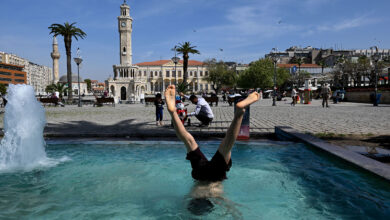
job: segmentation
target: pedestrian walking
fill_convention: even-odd
[[[331,93],[331,89],[329,88],[328,84],[325,84],[322,88],[321,90],[322,100],[323,98],[322,105],[324,109],[325,105],[325,103],[327,108],[329,107],[328,103],[328,99],[329,99]]]
[[[293,88],[291,94],[292,100],[291,105],[294,106],[296,105],[297,99],[297,93],[296,88]]]

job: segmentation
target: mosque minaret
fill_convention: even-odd
[[[56,38],[54,35],[53,42],[53,50],[51,54],[51,56],[53,60],[53,83],[57,83],[59,80],[59,62],[60,54],[58,50],[58,43]]]

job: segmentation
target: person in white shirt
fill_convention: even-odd
[[[297,102],[297,93],[295,88],[293,88],[291,94],[292,100],[291,105],[294,106],[295,106],[295,105]]]
[[[184,97],[189,98],[189,99],[192,103],[196,105],[195,111],[188,114],[188,116],[194,116],[202,123],[198,126],[208,126],[213,119],[214,117],[212,110],[210,107],[210,106],[204,98],[198,97],[194,95],[189,96],[191,97],[186,96]]]

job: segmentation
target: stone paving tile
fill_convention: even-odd
[[[290,100],[277,102],[277,107],[271,106],[272,102],[269,98],[258,102],[251,106],[251,132],[262,133],[274,133],[274,126],[289,126],[301,132],[320,133],[351,134],[363,134],[386,135],[390,135],[390,105],[383,105],[380,107],[374,107],[370,104],[352,103],[331,104],[330,108],[322,108],[320,100],[315,100],[309,105],[298,104],[294,107],[290,106]],[[170,126],[170,116],[165,107],[164,112],[164,127],[157,127],[155,124],[155,108],[151,105],[146,107],[140,104],[127,105],[123,104],[115,107],[108,106],[100,107],[84,106],[80,108],[76,106],[56,107],[46,107],[47,120],[48,124],[45,129],[45,133],[50,134],[65,134],[69,133],[76,134],[105,134],[109,133],[150,135],[167,133],[174,134]],[[220,103],[218,107],[212,106],[215,118],[209,128],[198,128],[193,126],[188,128],[189,132],[207,133],[220,132],[225,132],[233,117],[233,107],[225,103]],[[189,104],[188,110],[192,112],[196,106]],[[192,116],[192,123],[196,126],[199,122]],[[3,122],[3,117],[0,117],[0,125],[2,128]]]

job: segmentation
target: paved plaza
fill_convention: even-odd
[[[268,99],[262,100],[251,106],[250,116],[251,133],[260,136],[273,133],[275,126],[288,126],[305,133],[319,134],[329,133],[350,135],[390,135],[390,105],[383,105],[379,107],[373,107],[369,104],[351,103],[331,104],[330,108],[322,108],[320,100],[314,100],[312,104],[308,105],[299,104],[294,107],[290,106],[291,99],[289,98],[285,101],[278,101],[276,107],[272,107],[272,100]],[[80,108],[76,106],[56,107],[46,107],[47,123],[44,134],[48,137],[70,137],[74,136],[87,137],[152,137],[175,136],[174,131],[170,127],[170,117],[165,107],[164,114],[164,127],[155,126],[155,110],[154,105],[147,106],[140,104],[118,104],[114,107],[109,106],[95,107],[90,105]],[[233,117],[233,107],[221,102],[218,107],[212,106],[216,118],[208,128],[201,128],[195,127],[199,122],[192,116],[193,126],[188,128],[194,135],[209,136],[223,136]],[[188,111],[194,110],[195,105],[189,104]],[[3,116],[0,122],[2,128]]]

